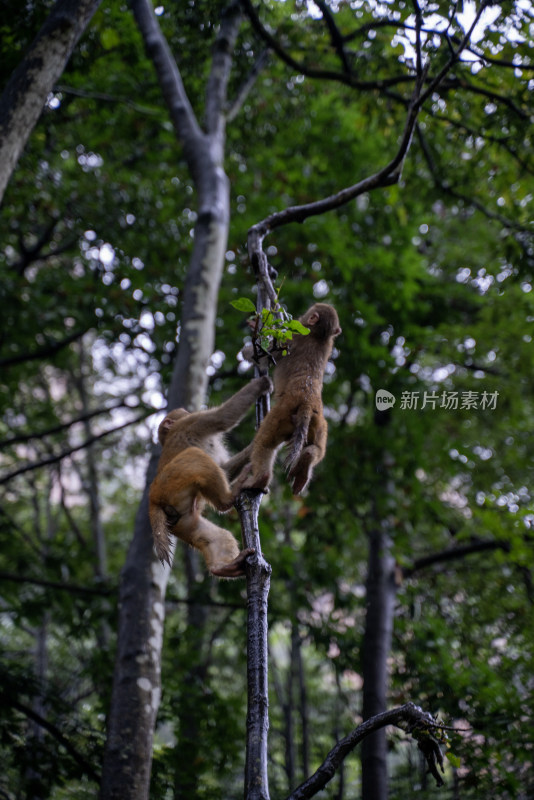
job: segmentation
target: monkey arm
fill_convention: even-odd
[[[236,578],[245,574],[245,563],[247,556],[255,551],[250,548],[240,551],[233,535],[228,531],[219,527],[200,515],[192,527],[185,531],[182,520],[177,527],[178,536],[191,545],[201,551],[208,568],[212,574],[219,577]]]
[[[255,435],[250,456],[251,469],[244,468],[233,485],[234,493],[244,488],[266,489],[272,478],[274,464],[279,446],[291,436],[293,430],[292,409],[288,408],[288,404],[280,400],[269,412],[264,419]]]
[[[221,465],[229,479],[231,481],[236,477],[245,465],[249,462],[252,450],[252,442],[248,446]]]
[[[272,382],[268,376],[262,376],[251,381],[219,407],[198,413],[191,421],[188,433],[192,436],[204,439],[215,434],[224,432],[232,429],[239,423],[253,403],[263,394],[272,390]]]

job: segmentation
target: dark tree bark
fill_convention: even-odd
[[[439,771],[443,772],[443,760],[439,740],[435,734],[441,737],[440,725],[427,713],[412,703],[408,703],[400,707],[386,711],[365,721],[335,745],[315,772],[289,795],[285,800],[308,800],[320,792],[334,777],[344,760],[354,749],[357,745],[373,733],[390,725],[395,725],[410,734],[418,741],[418,745],[426,760],[427,765],[438,786],[442,786],[444,782]],[[364,796],[367,800],[374,800],[378,795],[373,792]]]
[[[26,143],[41,114],[48,95],[63,72],[75,46],[102,0],[58,0],[22,62],[13,73],[0,98],[0,204],[8,183]]]
[[[255,552],[248,560],[247,575],[247,686],[248,692],[247,715],[247,732],[244,800],[269,800],[269,785],[267,771],[267,741],[269,726],[268,699],[268,624],[267,615],[271,568],[262,555],[258,524],[258,517],[262,493],[255,490],[244,490],[237,499],[236,506],[240,516],[245,547],[254,548]]]

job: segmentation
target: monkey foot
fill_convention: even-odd
[[[256,479],[250,474],[252,465],[249,462],[243,469],[239,476],[232,485],[232,490],[236,498],[244,489],[262,490],[265,494],[269,493],[268,484],[269,484],[270,476],[268,472]]]
[[[254,484],[254,485],[250,484],[252,485],[245,484],[247,485],[242,486],[240,491],[246,490],[259,491],[263,493],[264,494],[269,494],[270,492],[268,486],[264,485],[258,485]]]
[[[232,561],[219,567],[211,567],[210,572],[217,577],[234,578],[245,576],[245,568],[246,558],[255,552],[255,548],[246,548],[240,552],[238,556]]]
[[[259,475],[255,479],[253,475],[246,479],[240,489],[249,489],[260,490],[267,494],[269,491],[268,487],[270,480],[271,475],[267,472]]]
[[[309,482],[311,477],[313,461],[311,455],[305,453],[299,460],[293,469],[290,470],[288,474],[289,478],[292,483],[292,490],[294,495],[300,494],[306,487]]]

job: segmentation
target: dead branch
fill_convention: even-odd
[[[418,746],[427,761],[429,770],[434,777],[438,786],[443,786],[443,780],[437,767],[443,772],[443,757],[440,746],[440,741],[432,732],[442,730],[442,726],[429,714],[410,702],[400,707],[384,712],[367,720],[357,727],[346,737],[337,743],[328,754],[318,770],[291,793],[285,800],[307,800],[320,792],[334,776],[345,758],[361,741],[372,733],[388,725],[393,725],[412,735],[418,742]]]

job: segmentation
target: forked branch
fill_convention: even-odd
[[[420,107],[419,99],[429,68],[425,68],[416,79],[401,140],[396,154],[385,166],[372,175],[327,197],[307,204],[292,206],[270,215],[251,227],[248,234],[248,250],[251,263],[258,280],[270,301],[274,302],[276,295],[272,282],[267,258],[263,250],[264,237],[277,228],[295,222],[302,223],[308,218],[339,208],[357,197],[374,189],[395,184],[400,180],[404,163],[409,150]]]
[[[319,215],[340,207],[369,191],[398,183],[401,177],[403,166],[409,150],[419,113],[424,103],[438,87],[460,58],[461,54],[468,46],[474,30],[490,0],[483,0],[470,27],[457,47],[453,49],[447,62],[434,78],[428,79],[430,61],[423,65],[421,32],[423,20],[417,0],[413,0],[416,22],[416,71],[413,90],[409,103],[406,121],[397,152],[389,162],[374,174],[328,197],[307,204],[292,206],[270,215],[251,227],[248,234],[248,248],[250,261],[257,277],[259,287],[270,303],[274,302],[276,295],[272,284],[269,265],[263,250],[263,239],[274,229],[293,222],[303,222],[309,217]],[[302,65],[288,58],[276,39],[262,25],[250,0],[242,0],[245,9],[254,26],[277,55],[296,70],[302,72]],[[337,29],[333,29],[334,22],[330,19],[330,30],[335,39]],[[311,74],[310,77],[326,77],[322,74]],[[319,4],[325,14],[326,4]],[[344,82],[340,73],[336,79]]]

